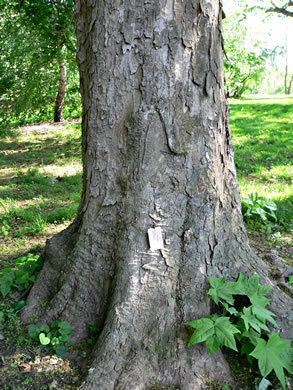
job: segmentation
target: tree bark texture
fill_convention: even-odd
[[[58,91],[55,104],[54,115],[54,122],[59,122],[63,120],[63,110],[64,102],[66,91],[67,71],[65,61],[61,60],[59,64],[59,84]]]
[[[265,276],[266,267],[251,251],[243,224],[228,119],[228,110],[224,95],[223,67],[221,53],[221,8],[218,0],[77,0],[75,4],[77,23],[78,56],[83,104],[83,162],[84,168],[82,200],[76,219],[68,228],[48,241],[45,253],[45,264],[31,292],[22,318],[28,322],[37,313],[40,323],[57,319],[68,320],[74,327],[75,341],[87,335],[87,322],[94,321],[101,333],[94,350],[93,372],[85,379],[82,389],[112,390],[117,389],[143,389],[156,381],[185,390],[200,389],[207,378],[229,380],[229,369],[219,351],[212,358],[203,345],[186,348],[190,334],[185,322],[210,314],[212,306],[207,296],[207,279],[210,275],[236,278],[240,271],[248,275],[258,271],[266,283],[273,285]],[[288,315],[289,297],[275,287],[272,308],[278,307],[279,321],[285,331],[290,329]],[[148,228],[161,227],[164,241],[164,249],[151,251],[147,236]]]

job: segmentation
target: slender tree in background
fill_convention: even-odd
[[[290,95],[293,81],[293,74],[290,74],[289,72],[288,59],[288,31],[286,32],[285,45],[285,66],[284,85],[284,93],[288,95]]]
[[[209,275],[235,278],[241,270],[248,275],[259,271],[263,281],[272,286],[266,275],[267,267],[251,251],[243,224],[225,99],[221,41],[221,9],[219,0],[130,0],[96,1],[76,0],[75,5],[78,48],[77,54],[80,72],[83,107],[83,194],[77,217],[70,226],[47,242],[44,267],[30,293],[21,318],[28,323],[35,314],[41,323],[57,319],[69,321],[73,325],[75,342],[87,336],[89,320],[102,331],[93,352],[92,372],[84,381],[82,389],[112,390],[117,389],[143,389],[154,380],[186,390],[199,389],[207,378],[226,380],[230,378],[228,365],[219,351],[212,357],[202,345],[186,349],[190,334],[185,322],[210,314],[212,307],[207,295],[207,279]],[[286,335],[290,329],[288,310],[291,298],[274,286],[272,306]],[[161,228],[163,244],[158,240],[156,249],[150,249],[148,234],[149,228]]]
[[[63,118],[63,109],[66,90],[66,77],[67,71],[66,64],[64,60],[61,60],[59,64],[59,86],[55,104],[54,115],[54,122],[60,122]]]
[[[0,54],[2,65],[0,80],[0,89],[3,102],[7,102],[11,109],[17,112],[21,112],[33,108],[36,112],[38,108],[45,110],[55,99],[54,120],[57,122],[61,120],[66,88],[66,72],[68,63],[71,74],[75,72],[76,82],[79,80],[75,70],[75,44],[73,14],[73,0],[30,0],[12,1],[0,0],[1,10],[0,20],[1,24],[0,35],[1,43]]]

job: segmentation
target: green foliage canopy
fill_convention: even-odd
[[[224,62],[226,85],[227,95],[230,97],[240,97],[247,89],[252,80],[257,83],[261,81],[265,67],[267,58],[271,55],[271,51],[262,47],[260,42],[256,39],[253,43],[253,47],[248,49],[246,44],[247,28],[244,22],[245,20],[245,12],[248,12],[246,7],[244,5],[240,11],[235,11],[235,13],[232,17],[224,19],[223,24],[224,48]]]
[[[56,97],[58,86],[59,61],[65,60],[68,68],[69,95],[75,94],[77,105],[79,104],[78,89],[78,73],[75,58],[75,39],[73,17],[73,0],[22,0],[16,1],[0,0],[0,97],[0,109],[10,114],[18,114],[22,112],[39,109],[40,115],[49,115]]]

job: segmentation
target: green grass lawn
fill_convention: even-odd
[[[0,257],[2,261],[15,256],[37,245],[43,245],[46,238],[65,227],[75,216],[80,199],[81,183],[80,139],[81,135],[80,122],[74,121],[66,124],[55,125],[46,123],[37,125],[24,126],[13,130],[2,130],[0,148]]]
[[[235,100],[230,101],[230,125],[233,135],[233,142],[235,149],[235,162],[237,170],[237,174],[241,195],[246,197],[251,193],[256,193],[261,196],[271,199],[277,204],[278,208],[277,214],[279,222],[285,231],[292,231],[293,209],[293,98],[281,98],[279,99],[261,99]]]

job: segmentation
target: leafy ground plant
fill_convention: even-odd
[[[41,269],[43,265],[43,261],[40,255],[34,255],[29,253],[28,255],[18,258],[13,262],[13,268],[5,268],[0,271],[0,291],[4,299],[14,286],[20,291],[26,290],[30,284],[34,282],[38,273]]]
[[[28,325],[28,333],[31,338],[37,341],[42,345],[51,347],[56,353],[58,356],[65,357],[67,353],[67,347],[72,345],[70,338],[72,335],[72,327],[68,322],[64,321],[53,321],[50,325],[44,324],[39,327],[34,324]]]
[[[3,304],[0,304],[0,329],[1,327],[3,322],[7,320],[8,319],[15,318],[17,313],[21,311],[25,306],[26,305],[26,301],[24,300],[23,300],[16,302],[12,307],[8,307]]]
[[[257,224],[261,225],[265,225],[270,224],[273,222],[277,222],[277,218],[275,212],[277,210],[277,206],[272,200],[261,197],[256,193],[254,194],[250,194],[247,199],[245,196],[242,200],[242,210],[245,222],[252,224],[256,227]]]
[[[223,314],[214,314],[210,316],[186,323],[195,330],[189,341],[188,346],[202,342],[204,342],[209,352],[213,355],[217,349],[224,346],[238,352],[237,342],[240,344],[241,354],[245,354],[250,362],[254,358],[258,360],[258,367],[263,378],[266,378],[273,370],[281,383],[285,390],[285,379],[284,368],[292,375],[293,371],[292,361],[293,351],[289,339],[280,338],[278,333],[270,331],[266,323],[271,323],[274,327],[278,328],[274,314],[266,308],[270,301],[266,296],[270,289],[269,287],[259,284],[259,278],[256,273],[247,279],[241,272],[236,282],[228,282],[223,278],[215,278],[211,276],[209,280],[211,287],[208,293],[216,304],[222,308]],[[239,297],[242,304],[237,304]]]
[[[97,328],[94,324],[94,322],[89,322],[88,325],[89,329],[90,337],[86,340],[88,344],[93,345],[97,339],[99,335],[99,328]]]
[[[0,232],[0,235],[7,237],[9,235],[9,231],[11,227],[8,225],[5,219],[2,219],[2,224]]]

